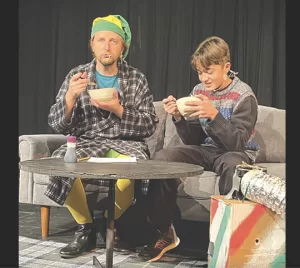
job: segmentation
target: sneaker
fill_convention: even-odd
[[[168,251],[175,248],[179,245],[180,241],[176,234],[173,224],[172,223],[167,233],[160,233],[158,238],[154,246],[150,247],[146,247],[140,252],[138,256],[144,260],[144,261],[153,262],[158,260]]]

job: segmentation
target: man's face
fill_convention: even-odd
[[[198,74],[199,80],[203,83],[207,90],[211,91],[216,89],[221,88],[224,83],[224,78],[227,74],[230,69],[230,64],[229,62],[224,65],[211,65],[207,68],[203,68],[200,64],[197,64],[196,69]]]
[[[115,63],[119,58],[124,48],[123,41],[120,35],[110,31],[100,31],[95,33],[91,41],[91,48],[97,61],[101,63],[104,67],[109,66]]]

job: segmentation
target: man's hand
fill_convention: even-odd
[[[187,116],[185,117],[190,118],[196,118],[194,117],[203,118],[208,118],[212,120],[214,119],[218,112],[218,111],[214,105],[213,105],[208,97],[202,94],[197,94],[199,95],[193,95],[199,99],[199,101],[186,101],[185,104],[186,108],[185,109],[186,112],[193,112]]]
[[[70,81],[69,88],[66,94],[66,100],[75,101],[80,94],[85,90],[89,82],[90,82],[88,78],[87,80],[87,72],[82,73],[80,72],[76,74],[70,79]]]
[[[113,98],[111,101],[107,102],[102,102],[94,99],[90,99],[91,104],[98,108],[109,111],[114,113],[119,117],[121,118],[123,113],[123,108],[120,104],[118,97],[118,92],[115,90],[113,93]]]
[[[66,106],[65,115],[67,121],[69,121],[71,117],[72,111],[77,98],[86,88],[87,84],[89,83],[89,79],[87,79],[87,72],[82,73],[80,72],[76,74],[70,79],[69,89],[67,91],[65,98],[66,102]]]
[[[164,107],[165,111],[173,116],[177,121],[181,119],[181,115],[179,111],[178,110],[176,102],[176,98],[171,95],[170,96],[164,99],[163,100]]]

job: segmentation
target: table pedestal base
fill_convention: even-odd
[[[93,265],[100,268],[105,268],[103,267],[109,268],[113,268],[113,257],[114,237],[114,220],[115,200],[115,186],[116,180],[109,180],[108,201],[109,199],[108,216],[107,220],[106,241],[106,263],[104,267],[98,260],[97,257],[93,256]]]
[[[96,256],[93,256],[93,265],[97,267],[98,268],[103,268],[106,267],[102,265],[99,261]]]

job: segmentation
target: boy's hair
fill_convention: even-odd
[[[230,62],[230,52],[228,44],[221,38],[216,36],[212,36],[201,42],[193,54],[191,58],[191,63],[192,67],[196,70],[197,63],[198,64],[200,64],[203,68],[207,69],[211,65],[223,65],[228,62]]]

